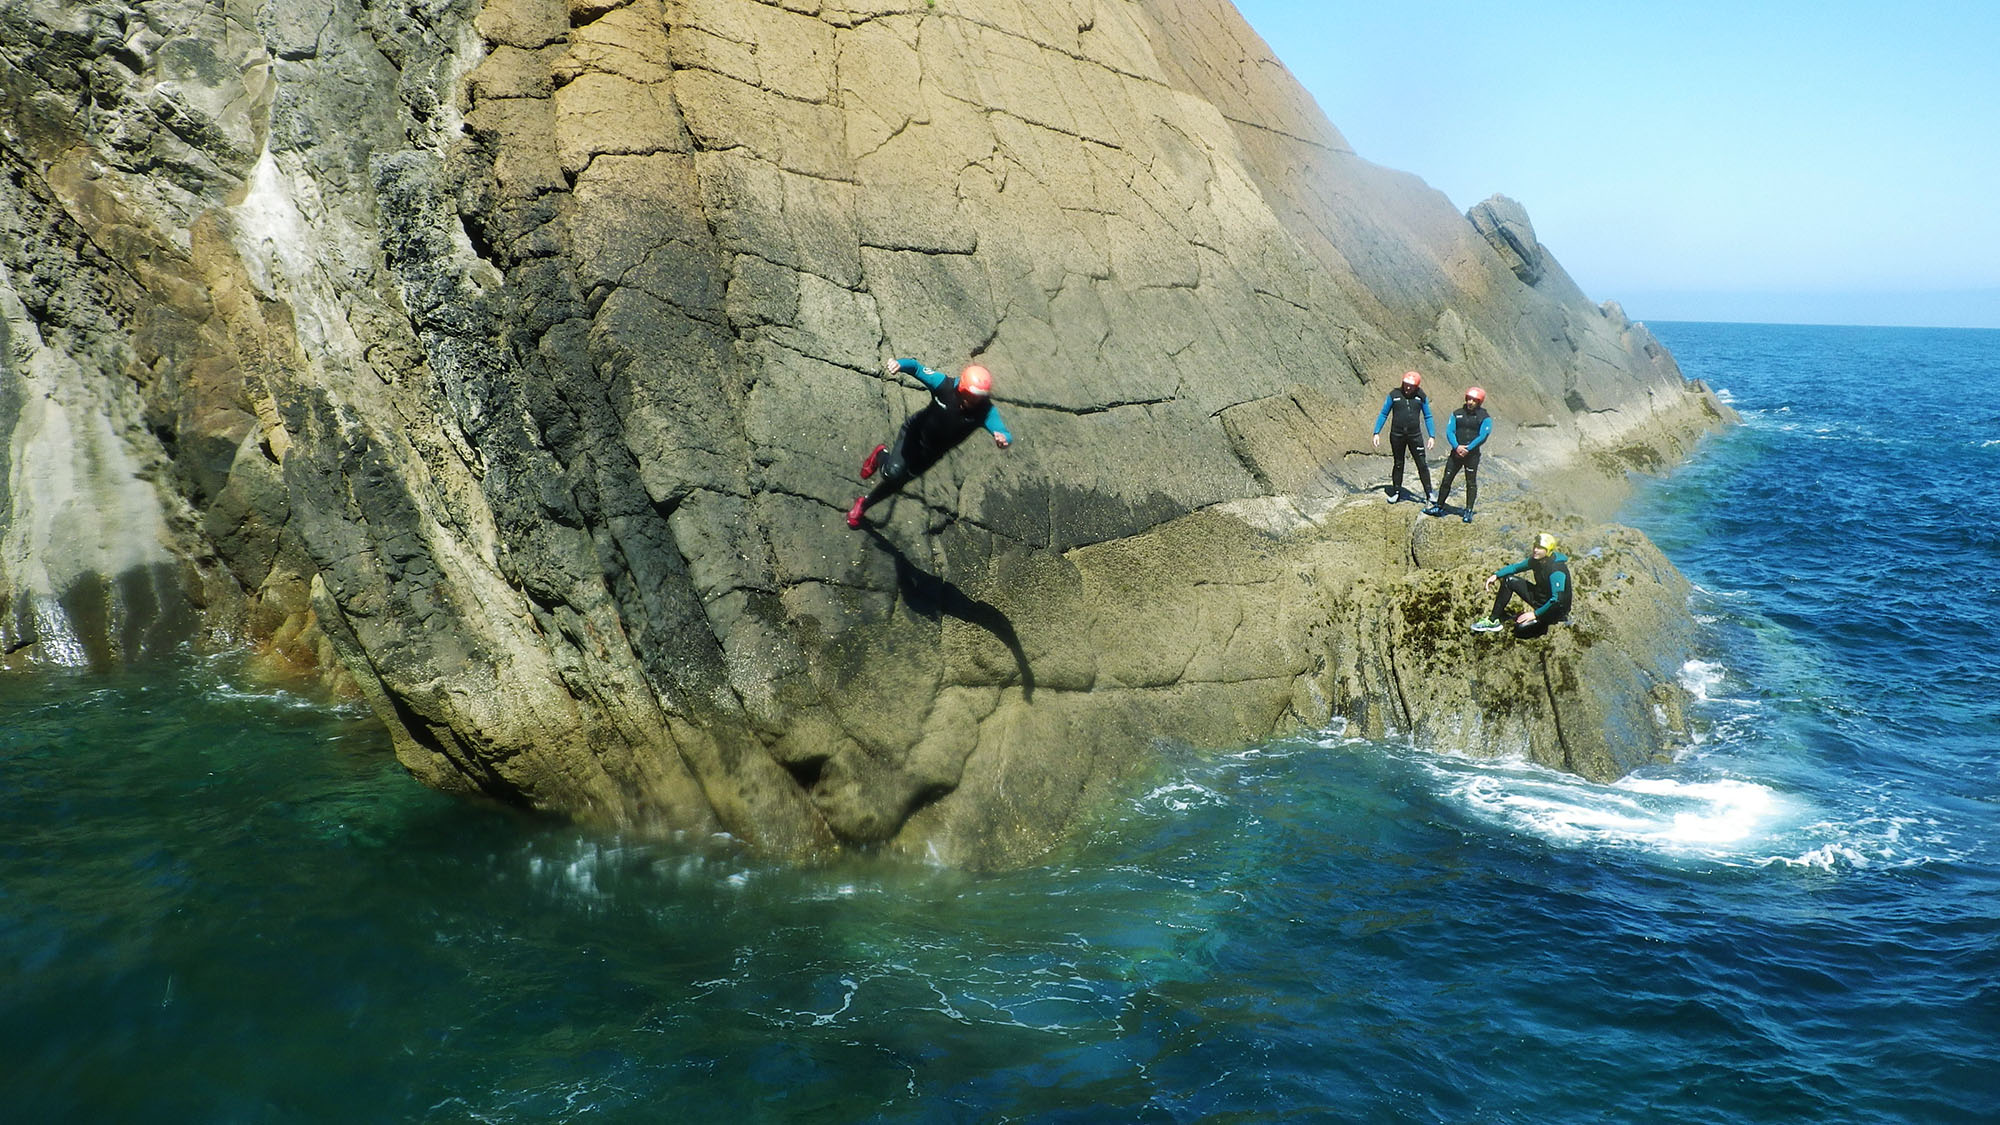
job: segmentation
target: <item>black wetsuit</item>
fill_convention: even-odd
[[[1516,596],[1535,610],[1536,619],[1532,624],[1515,626],[1515,636],[1528,637],[1541,635],[1548,627],[1564,620],[1570,611],[1572,600],[1572,587],[1567,556],[1557,551],[1538,559],[1532,557],[1495,573],[1501,580],[1490,615],[1493,620],[1500,620],[1509,600]],[[1523,575],[1524,570],[1533,574],[1532,582]]]
[[[1406,394],[1401,387],[1390,392],[1378,417],[1375,432],[1379,433],[1385,420],[1389,420],[1391,452],[1393,456],[1392,499],[1401,494],[1406,452],[1413,459],[1426,496],[1432,491],[1423,439],[1431,434],[1432,424],[1426,393],[1419,389],[1413,394]]]
[[[1476,511],[1478,484],[1477,474],[1484,442],[1491,433],[1491,418],[1483,406],[1462,408],[1451,415],[1446,424],[1446,441],[1452,446],[1437,492],[1436,504],[1440,509],[1444,506],[1456,475],[1462,467],[1466,480],[1466,512]],[[1462,446],[1468,451],[1462,458],[1456,450]]]

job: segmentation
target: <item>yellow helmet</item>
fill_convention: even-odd
[[[1559,550],[1560,543],[1557,537],[1551,533],[1539,533],[1535,541],[1535,546],[1552,554]]]

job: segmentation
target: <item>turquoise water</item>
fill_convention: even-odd
[[[64,671],[0,679],[0,1104],[21,1121],[1450,1121],[1943,1122],[2000,1120],[2000,584],[1990,502],[2000,457],[2000,333],[1667,324],[1654,327],[1689,372],[1724,390],[1747,420],[1630,507],[1695,582],[1706,651],[1684,670],[1709,729],[1682,763],[1600,786],[1516,762],[1480,763],[1325,733],[1214,755],[1167,755],[1043,867],[991,877],[855,863],[801,872],[754,862],[721,840],[645,843],[456,802],[411,783],[366,715],[255,688],[226,660],[106,676]]]

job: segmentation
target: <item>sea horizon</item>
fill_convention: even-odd
[[[1650,325],[1725,325],[1749,328],[1806,328],[1906,330],[1917,332],[1966,332],[1979,333],[2000,332],[2000,326],[1877,324],[1850,322],[1769,321],[1710,319],[1647,319],[1631,317],[1634,322]]]
[[[1735,293],[1716,291],[1639,290],[1611,296],[1631,319],[1648,323],[1722,323],[1747,325],[2000,330],[2000,288],[1968,288],[1931,291],[1818,293],[1814,292]]]

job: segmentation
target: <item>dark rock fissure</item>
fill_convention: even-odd
[[[1540,654],[1540,663],[1548,707],[1557,742],[1561,752],[1561,767],[1575,773],[1575,757],[1568,739],[1564,732],[1560,699],[1549,670],[1549,654],[1545,651]]]

